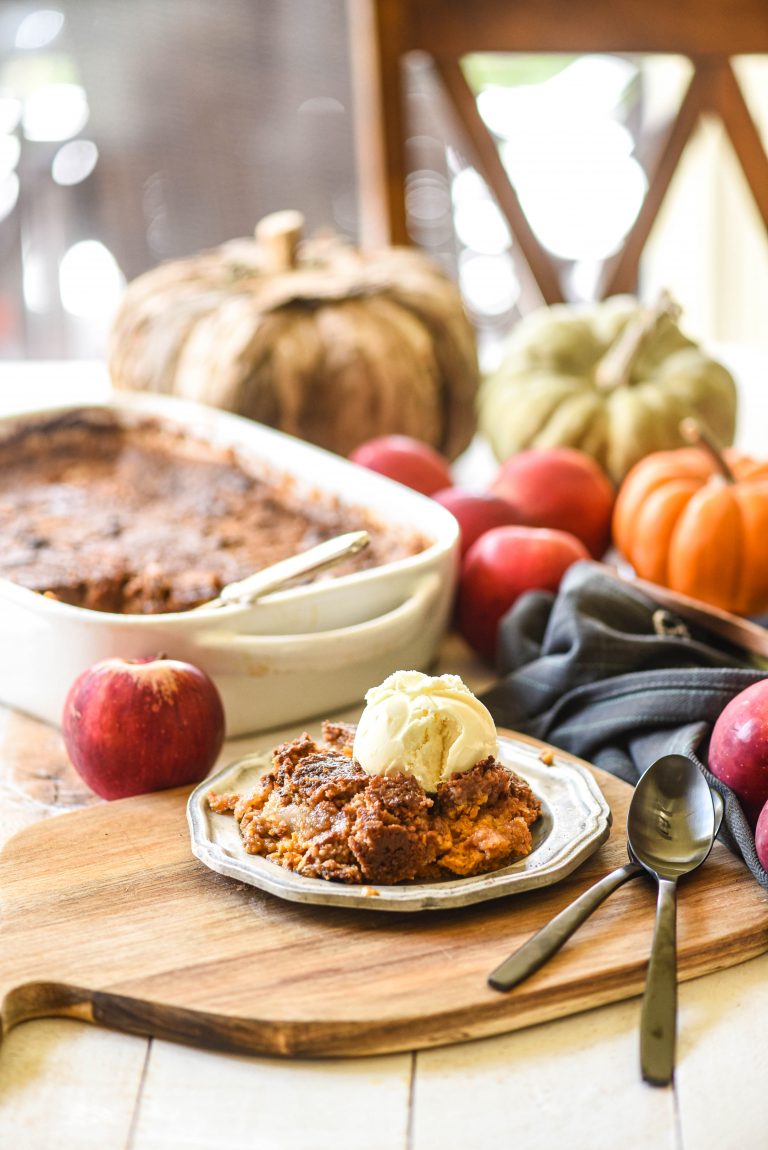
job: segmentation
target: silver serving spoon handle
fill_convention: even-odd
[[[656,916],[651,954],[646,977],[646,986],[642,1005],[640,1031],[640,1060],[643,1079],[653,1085],[667,1086],[673,1078],[676,1039],[677,991],[676,962],[676,905],[677,879],[659,878]]]
[[[560,912],[490,974],[488,980],[490,986],[499,991],[508,991],[528,977],[543,965],[558,951],[577,929],[611,893],[626,882],[644,873],[642,867],[636,863],[630,862],[605,876]]]
[[[366,531],[357,531],[335,537],[307,550],[280,561],[237,582],[226,585],[216,598],[198,606],[195,610],[206,610],[231,604],[246,605],[298,578],[331,566],[357,553],[369,544],[370,538]]]
[[[592,886],[559,913],[489,974],[489,986],[500,991],[508,991],[531,975],[549,960],[610,894],[626,882],[644,873],[644,868],[630,858],[629,862],[611,872]],[[723,800],[719,793],[711,790],[716,834],[721,824],[724,812]]]

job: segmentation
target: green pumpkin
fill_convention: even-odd
[[[633,297],[617,296],[593,305],[555,305],[532,312],[517,325],[507,343],[500,366],[484,379],[479,398],[479,426],[500,461],[528,447],[571,446],[592,455],[617,485],[636,462],[650,452],[683,446],[680,422],[693,415],[723,447],[734,441],[737,402],[736,387],[731,374],[682,333],[677,323],[679,310],[665,294],[654,308],[645,308]]]

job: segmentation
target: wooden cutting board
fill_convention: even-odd
[[[132,1032],[225,1050],[295,1056],[368,1054],[431,1046],[505,1032],[641,993],[653,929],[655,890],[644,878],[618,890],[550,963],[516,990],[503,995],[487,987],[486,975],[535,930],[596,879],[626,860],[624,831],[630,788],[609,775],[594,771],[615,817],[611,838],[580,870],[554,887],[454,911],[389,914],[294,905],[211,872],[191,855],[185,816],[186,789],[99,805],[33,825],[10,840],[0,858],[0,992],[3,1032],[22,1020],[61,1014]],[[768,950],[768,897],[737,859],[718,843],[704,868],[679,886],[679,978],[686,979],[739,963]]]

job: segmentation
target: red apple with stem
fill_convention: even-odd
[[[72,764],[88,786],[104,799],[114,799],[194,783],[204,778],[217,758],[224,739],[225,715],[219,692],[207,674],[191,664],[159,656],[136,660],[112,658],[96,663],[77,678],[68,692],[62,716],[62,735]]]

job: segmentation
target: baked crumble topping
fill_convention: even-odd
[[[355,530],[369,531],[371,545],[324,576],[333,577],[416,554],[429,544],[415,533],[376,522],[372,515],[326,496],[300,494],[290,479],[251,470],[233,449],[208,443],[195,435],[150,417],[129,426],[110,413],[85,411],[31,424],[0,441],[0,575],[48,597],[94,610],[131,614],[150,614],[188,610],[215,597],[223,586],[336,535]]]
[[[272,769],[261,777],[249,795],[210,793],[209,808],[218,813],[231,812],[238,823],[244,849],[303,875],[354,884],[388,884],[473,876],[500,868],[532,852],[531,826],[541,815],[541,804],[525,781],[491,757],[441,783],[432,796],[411,775],[368,776],[352,757],[354,725],[323,723],[323,743],[318,744],[307,734],[275,748]]]

